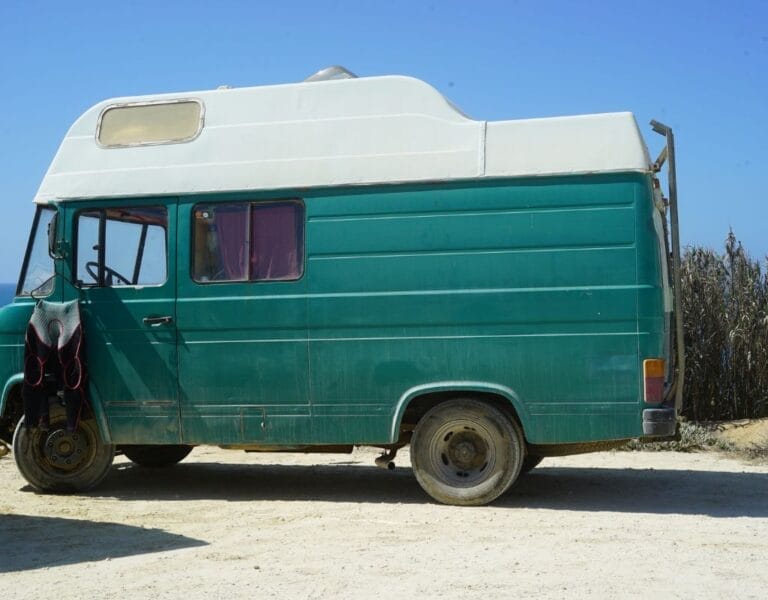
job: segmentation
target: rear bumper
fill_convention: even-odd
[[[662,408],[646,409],[642,411],[643,419],[643,435],[654,437],[667,437],[675,435],[677,421],[675,408]]]

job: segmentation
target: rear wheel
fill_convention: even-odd
[[[67,432],[66,427],[66,418],[63,412],[51,410],[49,430],[44,431],[38,428],[28,429],[24,427],[23,417],[17,425],[13,440],[13,453],[18,468],[24,478],[36,489],[43,492],[63,493],[85,491],[97,485],[109,472],[114,456],[114,446],[102,442],[95,419],[82,420],[74,432]]]
[[[174,465],[184,459],[191,451],[193,447],[188,445],[128,445],[120,447],[126,457],[136,464],[147,467],[162,467]]]
[[[495,407],[472,399],[456,399],[441,404],[431,409],[417,424],[411,443],[411,461],[416,478],[424,490],[438,502],[455,505],[481,505],[489,503],[505,492],[512,484],[519,474],[525,452],[522,433],[515,422]]]

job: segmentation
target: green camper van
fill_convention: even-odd
[[[34,489],[53,492],[86,490],[103,480],[117,451],[140,465],[171,466],[200,444],[249,451],[346,452],[359,445],[382,448],[379,466],[392,466],[395,453],[408,444],[414,474],[428,495],[445,504],[474,505],[492,502],[544,457],[607,448],[633,438],[673,436],[682,390],[683,352],[677,280],[679,269],[673,137],[666,125],[651,123],[667,140],[660,157],[652,161],[632,113],[620,113],[509,121],[473,121],[427,83],[403,76],[358,78],[342,68],[331,68],[301,83],[105,100],[83,113],[66,135],[34,199],[36,211],[15,299],[0,311],[0,437],[11,443],[18,468]],[[82,320],[87,398],[76,427],[69,426],[56,376],[44,380],[49,423],[24,423],[25,333],[34,308],[43,301],[53,305],[77,301]],[[663,197],[657,175],[666,161],[669,200]]]

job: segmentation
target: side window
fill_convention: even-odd
[[[132,146],[176,143],[192,140],[199,134],[203,126],[203,107],[201,101],[190,99],[185,100],[122,104],[106,108],[101,115],[97,128],[97,140],[100,145],[109,148],[115,148]]]
[[[192,271],[193,279],[198,282],[247,281],[274,281],[299,279],[303,275],[304,247],[304,206],[300,201],[254,202],[203,204],[195,206],[193,210],[193,260]]]
[[[167,278],[167,210],[161,207],[142,207],[138,208],[116,208],[81,211],[77,218],[76,265],[76,279],[82,285],[90,286],[109,287],[163,284]]]

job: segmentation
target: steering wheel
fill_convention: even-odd
[[[121,282],[125,285],[132,285],[132,282],[127,278],[110,267],[104,265],[104,274],[109,277],[105,282],[106,285],[110,287],[113,285],[113,280],[115,279],[119,282]],[[89,275],[91,275],[95,281],[99,281],[98,272],[99,264],[95,261],[90,261],[85,264],[85,268]]]

